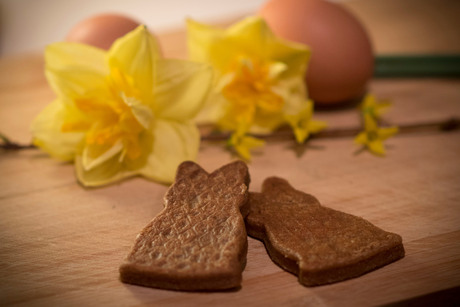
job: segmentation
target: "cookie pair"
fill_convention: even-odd
[[[209,174],[194,162],[184,162],[178,168],[175,181],[164,197],[164,209],[139,233],[133,248],[120,268],[120,277],[123,282],[157,288],[190,291],[208,291],[223,290],[240,287],[247,254],[247,234],[263,241],[272,260],[284,269],[298,276],[301,284],[308,286],[327,284],[355,277],[404,257],[404,249],[399,235],[383,231],[364,219],[324,207],[313,196],[296,190],[284,179],[273,177],[264,180],[261,193],[248,193],[250,178],[245,162],[238,161],[226,165]]]

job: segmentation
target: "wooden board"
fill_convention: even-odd
[[[19,152],[0,152],[0,305],[39,306],[87,305],[134,306],[149,305],[200,306],[210,304],[221,306],[248,305],[320,305],[377,305],[404,301],[426,295],[438,301],[459,299],[460,269],[460,131],[448,133],[430,132],[401,135],[388,141],[388,157],[379,158],[364,152],[358,154],[351,138],[313,140],[299,151],[288,141],[270,141],[261,153],[256,154],[249,166],[252,179],[250,190],[259,191],[264,178],[274,175],[286,178],[298,189],[314,194],[324,205],[363,217],[382,228],[400,234],[403,238],[406,251],[406,258],[361,277],[331,285],[309,288],[301,286],[294,276],[282,270],[270,260],[262,243],[249,238],[249,248],[242,286],[238,291],[214,293],[186,293],[145,288],[123,284],[118,280],[118,267],[133,243],[136,235],[162,208],[162,199],[167,187],[138,177],[105,188],[85,189],[76,183],[73,165],[57,162],[38,150],[26,150]],[[0,60],[0,132],[23,144],[30,140],[29,126],[32,119],[54,97],[43,76],[42,55],[19,55]],[[444,119],[454,116],[460,117],[460,80],[434,79],[372,80],[369,89],[379,97],[392,99],[393,107],[385,117],[390,123],[401,124]],[[219,144],[203,142],[197,160],[210,172],[234,158]],[[353,127],[359,124],[356,109],[317,112],[316,116],[329,122],[330,127]],[[183,49],[177,43],[179,33],[160,36],[168,54],[183,54]]]

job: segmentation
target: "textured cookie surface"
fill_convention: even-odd
[[[326,284],[353,278],[404,257],[404,250],[401,236],[384,231],[364,219],[328,208],[321,205],[316,198],[311,195],[296,190],[284,179],[272,177],[265,180],[262,187],[262,193],[250,193],[249,213],[245,219],[247,232],[251,236],[264,241],[267,250],[273,261],[286,270],[297,275],[300,283],[306,286],[312,286]]]
[[[159,288],[178,290],[222,290],[240,286],[247,253],[247,237],[242,214],[247,214],[249,175],[247,167],[243,162],[238,161],[226,165],[210,174],[193,162],[183,162],[178,169],[175,182],[169,189],[164,198],[165,208],[139,233],[133,248],[120,268],[120,277],[123,282]]]

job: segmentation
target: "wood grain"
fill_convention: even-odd
[[[275,175],[287,178],[295,188],[315,195],[323,205],[363,217],[382,228],[401,235],[406,249],[406,258],[361,277],[332,285],[309,288],[301,286],[293,275],[286,273],[270,260],[262,243],[249,238],[248,258],[241,289],[231,292],[209,293],[189,293],[160,290],[122,284],[118,278],[118,266],[129,251],[136,235],[162,208],[162,199],[167,187],[141,178],[136,178],[103,188],[85,189],[76,182],[73,165],[55,161],[37,149],[17,152],[0,152],[0,304],[21,306],[42,305],[50,306],[85,305],[136,306],[149,305],[200,306],[204,305],[233,306],[237,304],[274,306],[287,305],[343,306],[376,305],[397,302],[460,286],[460,131],[446,133],[428,132],[396,136],[387,142],[388,157],[379,158],[364,152],[356,154],[357,148],[350,138],[313,140],[301,149],[286,141],[272,141],[249,164],[252,181],[250,189],[258,192],[264,178]],[[18,142],[30,142],[29,126],[33,118],[54,96],[43,78],[43,63],[41,55],[20,55],[0,60],[0,131]],[[460,115],[460,80],[434,79],[372,80],[369,89],[379,97],[392,99],[393,107],[384,118],[391,123],[413,123],[426,120],[438,120]],[[197,161],[207,170],[211,171],[234,159],[219,143],[203,142]],[[352,127],[360,123],[355,108],[317,112],[316,117],[328,121],[331,127]],[[170,46],[164,49],[184,52],[171,35]],[[168,35],[158,35],[166,43]]]

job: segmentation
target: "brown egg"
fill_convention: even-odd
[[[341,6],[337,4],[321,0],[270,0],[262,7],[259,13],[267,22],[275,34],[283,38],[308,45],[312,52],[311,60],[308,68],[306,80],[310,98],[318,105],[335,105],[348,102],[359,97],[365,92],[367,83],[373,74],[374,64],[374,58],[370,40],[364,28],[357,19]]]
[[[113,42],[118,38],[135,29],[139,24],[138,22],[125,16],[114,14],[101,14],[83,20],[77,24],[71,29],[66,38],[66,41],[84,43],[104,49],[109,49]]]

